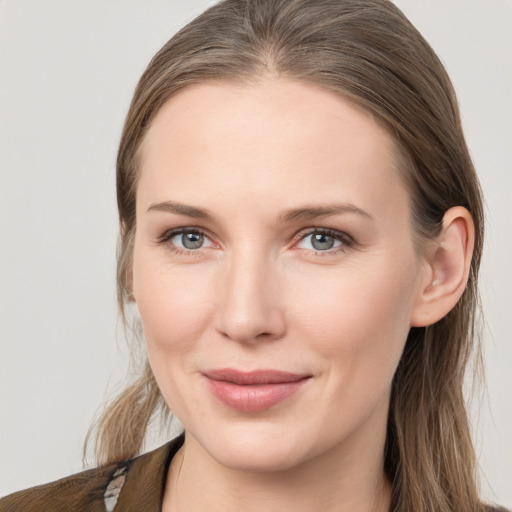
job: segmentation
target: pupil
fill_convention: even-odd
[[[186,233],[182,235],[182,242],[184,247],[188,249],[195,249],[200,248],[203,242],[204,236],[199,233]]]
[[[334,240],[331,236],[324,234],[315,234],[314,236],[313,234],[312,244],[315,249],[319,250],[323,250],[332,248],[334,244]]]

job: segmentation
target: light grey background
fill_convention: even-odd
[[[125,371],[126,350],[116,329],[115,268],[116,223],[114,161],[121,128],[136,81],[153,53],[180,27],[211,2],[206,0],[0,0],[0,495],[81,471],[81,446],[92,416]],[[482,402],[480,419],[473,426],[483,473],[483,495],[512,508],[512,341],[508,322],[512,312],[512,120],[512,1],[506,0],[396,0],[400,6],[435,48],[447,67],[458,92],[468,141],[482,181],[488,208],[488,232],[482,280],[483,301],[487,324],[484,339],[489,396]]]

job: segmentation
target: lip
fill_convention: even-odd
[[[233,369],[226,368],[207,371],[202,374],[206,377],[208,388],[215,398],[230,408],[245,412],[258,412],[272,407],[296,394],[311,377],[311,375],[293,373],[267,369],[245,372]]]

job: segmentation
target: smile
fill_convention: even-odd
[[[230,408],[245,412],[256,412],[264,410],[277,404],[296,394],[311,377],[311,375],[298,374],[273,370],[260,370],[249,372],[243,372],[232,369],[209,370],[203,374],[206,378],[208,388],[215,398]]]

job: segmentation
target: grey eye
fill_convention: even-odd
[[[190,249],[196,249],[202,246],[204,240],[204,236],[199,233],[184,233],[182,236],[182,242],[185,248]]]
[[[202,247],[204,243],[205,237],[202,233],[196,232],[185,232],[183,233],[179,233],[172,237],[171,242],[178,247],[181,247],[190,250],[197,249]]]
[[[327,232],[318,231],[316,232],[310,233],[307,235],[299,242],[298,247],[304,249],[320,251],[327,251],[347,244],[341,239],[342,235],[338,236]]]
[[[327,250],[333,248],[335,240],[332,236],[325,234],[321,233],[311,234],[311,243],[313,247],[317,250]]]

